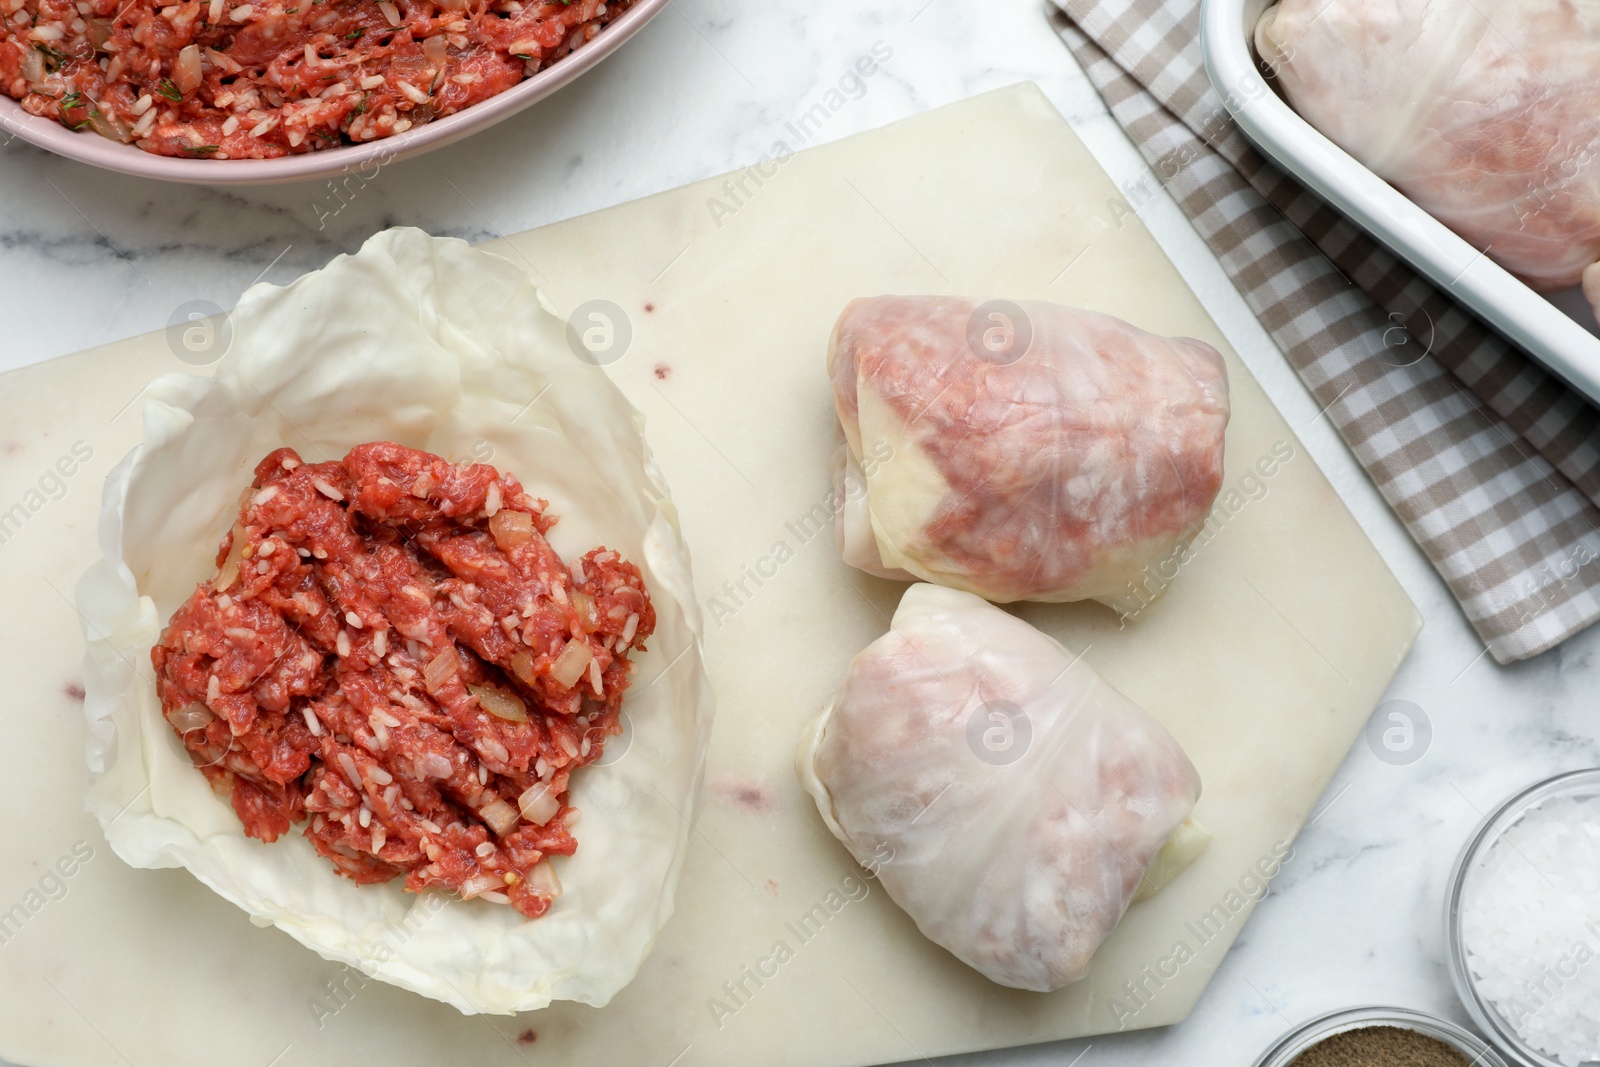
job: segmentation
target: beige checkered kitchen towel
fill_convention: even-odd
[[[1139,210],[1154,184],[1162,184],[1192,221],[1249,304],[1450,589],[1493,657],[1504,664],[1547,650],[1600,618],[1600,415],[1573,391],[1478,322],[1365,234],[1264,159],[1244,139],[1205,74],[1198,40],[1200,0],[1057,0],[1060,33],[1152,169],[1145,188],[1126,188],[1130,210]]]

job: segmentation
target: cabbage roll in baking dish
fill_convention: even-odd
[[[1592,0],[1508,0],[1484,8],[1467,0],[1285,0],[1262,15],[1254,33],[1258,49],[1295,109],[1312,125],[1457,233],[1538,290],[1563,289],[1582,281],[1591,304],[1600,300],[1600,172],[1596,168],[1600,136],[1593,119],[1600,110],[1600,4]]]
[[[854,301],[842,312],[829,347],[829,371],[846,446],[835,476],[860,478],[867,491],[837,513],[837,539],[846,563],[879,576],[922,580],[967,590],[997,602],[1099,600],[1121,610],[1136,611],[1166,584],[1147,580],[1148,572],[1187,545],[1205,519],[1221,485],[1229,401],[1226,369],[1220,352],[1198,340],[1154,335],[1108,315],[1038,301],[984,303],[946,296],[880,297]]]
[[[1050,991],[1085,977],[1092,956],[1136,898],[1159,890],[1207,845],[1210,836],[1189,817],[1201,791],[1199,775],[1178,744],[1155,719],[1106,683],[1087,663],[1032,626],[970,593],[919,583],[906,591],[888,632],[856,656],[834,701],[808,729],[797,756],[797,772],[830,829],[926,935],[995,982],[1020,989]]]

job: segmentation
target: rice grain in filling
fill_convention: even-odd
[[[226,160],[271,158],[389,137],[494,96],[583,45],[631,6],[635,0],[572,0],[568,3],[515,0],[87,0],[0,0],[0,91],[19,100],[25,111],[167,156]]]
[[[589,551],[569,569],[544,538],[557,519],[514,478],[484,464],[452,464],[439,457],[389,442],[355,447],[341,462],[305,464],[293,449],[278,449],[262,460],[217,556],[218,573],[177,610],[152,653],[162,711],[213,788],[229,798],[248,835],[269,843],[296,828],[346,877],[363,884],[403,877],[409,891],[438,888],[509,904],[531,919],[545,913],[561,887],[545,857],[575,853],[569,775],[602,756],[607,738],[616,734],[634,652],[654,631],[655,615],[638,568],[602,546]]]

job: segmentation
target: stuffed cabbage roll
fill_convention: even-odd
[[[889,631],[855,658],[834,701],[808,729],[797,758],[797,771],[827,825],[927,937],[998,984],[1047,992],[1084,977],[1094,954],[1138,894],[1155,892],[1204,848],[1210,836],[1189,818],[1201,790],[1199,775],[1176,741],[1152,717],[1101,679],[1088,664],[1027,623],[967,592],[918,583],[906,591]]]
[[[1296,110],[1315,127],[1442,222],[1537,290],[1568,288],[1583,279],[1591,303],[1600,300],[1600,275],[1586,271],[1600,259],[1600,173],[1595,166],[1600,134],[1592,119],[1600,109],[1600,6],[1590,0],[1511,0],[1482,9],[1469,0],[1285,0],[1265,13],[1255,28],[1256,45]]]
[[[973,592],[996,602],[1097,600],[1130,612],[1153,598],[1167,583],[1148,579],[1160,562],[1183,549],[1201,526],[1221,485],[1229,399],[1225,364],[1215,348],[1194,339],[1161,337],[1104,314],[1037,301],[977,303],[963,298],[885,296],[852,302],[838,319],[828,353],[835,403],[848,451],[840,463],[867,486],[865,496],[837,512],[838,540],[846,562],[879,576],[912,577]]]
[[[904,570],[888,566],[882,559],[873,532],[867,498],[866,475],[847,442],[842,442],[834,452],[833,475],[836,498],[842,502],[835,521],[836,545],[841,558],[849,565],[878,577],[907,582],[917,581],[916,576]]]

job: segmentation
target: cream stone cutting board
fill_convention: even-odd
[[[0,658],[11,692],[0,708],[10,761],[0,791],[10,822],[0,880],[0,1058],[49,1067],[346,1064],[588,1064],[627,1067],[871,1064],[1171,1023],[1185,1018],[1416,636],[1420,617],[1308,455],[1137,219],[1109,208],[1118,191],[1035,87],[1017,86],[720,179],[531,232],[496,247],[528,264],[564,315],[596,299],[620,307],[608,370],[647,418],[647,433],[677,499],[707,620],[707,658],[719,701],[703,806],[672,919],[634,983],[605,1009],[566,1005],[514,1018],[471,1017],[324,961],[273,929],[261,929],[182,870],[129,870],[82,809],[84,728],[76,695],[82,643],[70,596],[93,558],[101,479],[140,437],[139,391],[157,374],[189,371],[158,334],[34,366],[0,379],[0,583],[8,634]],[[1191,755],[1206,783],[1196,815],[1217,835],[1210,849],[1159,897],[1133,906],[1083,982],[1049,996],[995,987],[928,942],[827,833],[791,770],[798,731],[832,693],[852,655],[884,631],[902,587],[846,570],[833,549],[828,463],[836,432],[822,358],[831,323],[849,298],[886,292],[1044,298],[1101,309],[1162,333],[1198,336],[1227,353],[1234,402],[1225,487],[1212,523],[1162,599],[1124,626],[1100,605],[1020,608],[1168,726]]]

